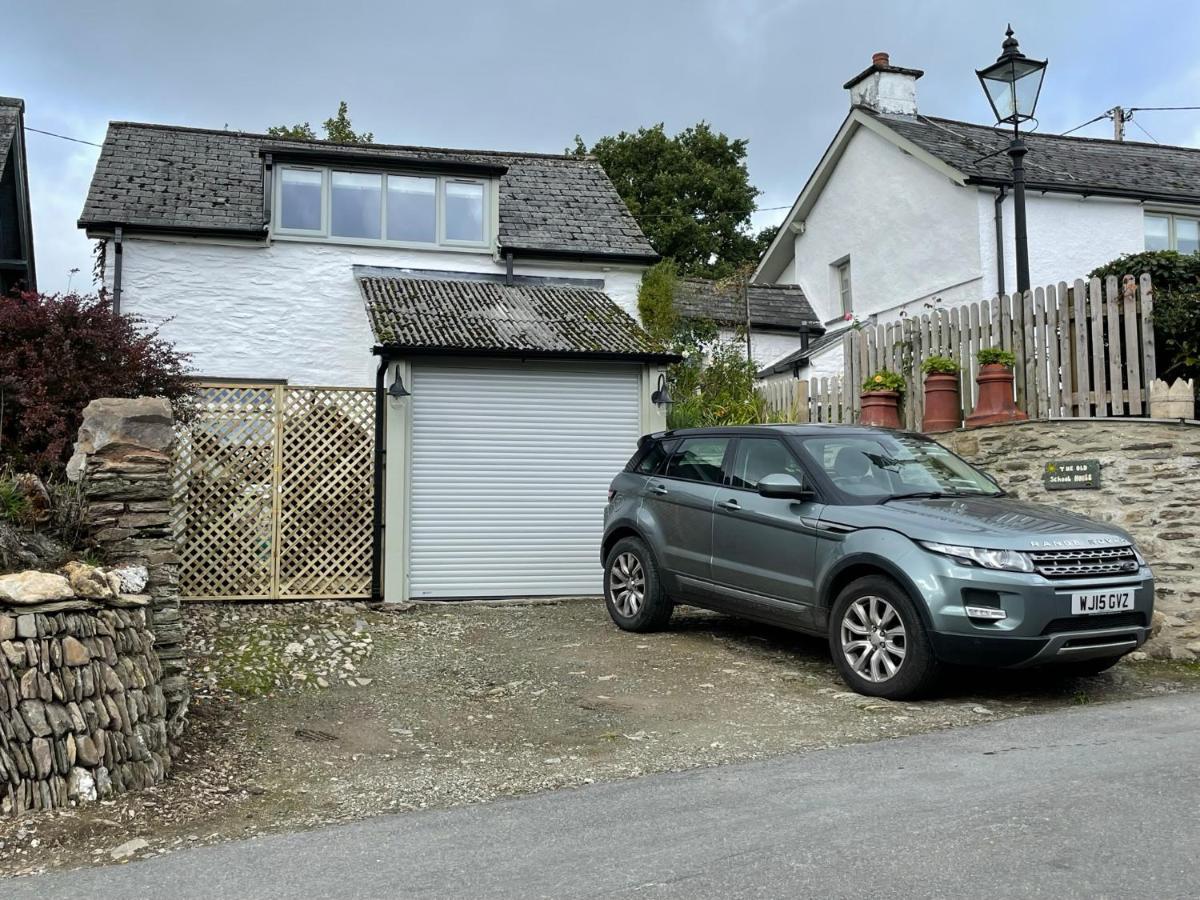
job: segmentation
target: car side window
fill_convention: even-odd
[[[638,474],[652,475],[658,471],[674,446],[674,442],[655,441],[637,461],[632,470]]]
[[[663,476],[715,484],[721,484],[724,480],[723,460],[730,438],[695,437],[683,439],[667,465]]]
[[[802,484],[806,483],[805,473],[792,454],[781,441],[771,438],[741,438],[738,443],[730,475],[730,486],[743,489],[756,490],[759,481],[765,476],[775,474],[788,474],[798,479]]]

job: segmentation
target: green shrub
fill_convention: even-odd
[[[895,391],[903,393],[905,389],[905,383],[902,376],[885,368],[879,370],[867,379],[863,385],[863,392],[888,391]]]
[[[994,347],[982,348],[976,354],[977,362],[982,365],[998,364],[1010,369],[1014,369],[1016,362],[1016,358],[1013,352]]]
[[[1200,380],[1200,254],[1183,255],[1173,251],[1149,251],[1125,255],[1092,271],[1090,277],[1106,278],[1111,275],[1121,279],[1127,274],[1137,278],[1146,271],[1150,274],[1153,288],[1155,339],[1158,376],[1169,382],[1181,377]]]
[[[950,357],[935,355],[929,357],[921,363],[921,370],[926,374],[946,374],[952,375],[960,373],[960,367],[958,363]]]
[[[644,329],[654,338],[664,344],[670,343],[675,336],[678,322],[673,303],[673,295],[677,279],[677,266],[671,259],[665,259],[650,268],[644,273],[637,298],[639,316]]]

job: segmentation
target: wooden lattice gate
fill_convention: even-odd
[[[201,389],[197,416],[180,430],[176,456],[174,522],[181,549],[181,592],[190,599],[365,598],[370,591],[373,491],[374,401],[372,390],[251,384],[206,383]]]

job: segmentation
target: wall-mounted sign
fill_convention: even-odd
[[[1044,486],[1048,490],[1095,489],[1100,488],[1100,462],[1096,460],[1076,460],[1072,461],[1048,462],[1044,465],[1043,477]]]

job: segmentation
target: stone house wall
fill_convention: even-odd
[[[1032,421],[950,432],[936,436],[941,443],[997,478],[1002,487],[1021,499],[1051,505],[1119,526],[1131,532],[1156,576],[1156,608],[1162,615],[1162,632],[1143,648],[1153,656],[1182,659],[1200,659],[1200,424],[1151,420],[1109,419]],[[1046,490],[1041,476],[1047,461],[1095,459],[1101,463],[1101,487],[1097,490]]]

